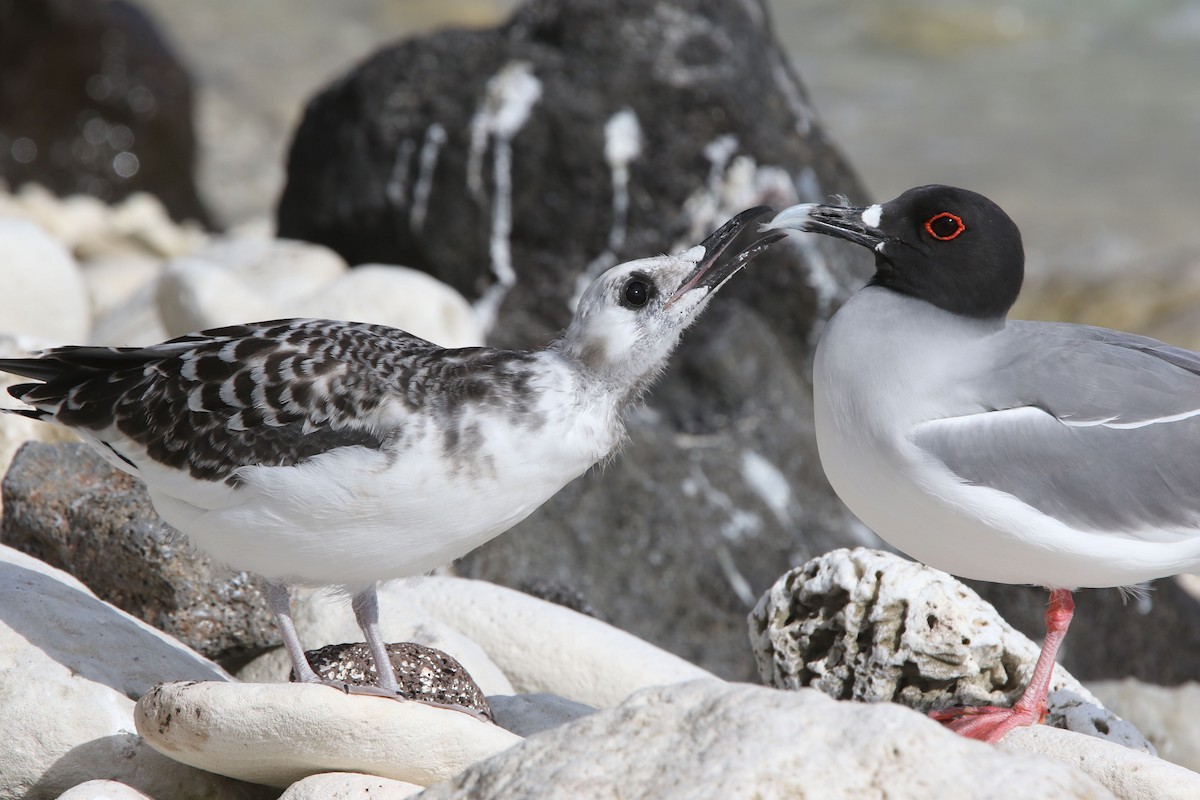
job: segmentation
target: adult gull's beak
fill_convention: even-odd
[[[844,239],[874,250],[888,239],[877,227],[879,220],[879,206],[855,207],[809,203],[805,203],[789,207],[780,212],[770,221],[759,227],[763,231],[787,229],[824,234]]]
[[[717,261],[735,238],[746,228],[753,219],[771,211],[770,207],[760,206],[743,211],[728,221],[699,245],[704,251],[704,257],[698,262],[694,271],[665,303],[664,308],[668,308],[687,292],[701,287],[714,291],[752,259],[784,237],[783,233],[773,234],[760,238],[731,258],[717,265]]]

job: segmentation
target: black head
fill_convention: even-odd
[[[876,272],[870,283],[927,301],[952,313],[979,318],[1004,317],[1018,297],[1023,278],[1024,257],[1020,231],[1004,211],[986,197],[967,190],[941,185],[928,185],[909,190],[890,202],[859,208],[808,203],[783,210],[766,228],[784,227],[840,237],[869,248],[876,254]]]

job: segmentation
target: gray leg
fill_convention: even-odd
[[[376,586],[373,585],[352,597],[352,606],[358,623],[364,634],[367,646],[375,662],[380,687],[388,691],[398,693],[399,689],[379,626],[379,613]]]
[[[283,643],[291,661],[298,680],[305,683],[319,683],[323,682],[311,667],[306,658],[304,650],[298,636],[291,615],[289,590],[284,585],[267,582],[267,598],[275,617],[283,639]]]

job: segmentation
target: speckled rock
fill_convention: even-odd
[[[201,653],[233,668],[279,641],[275,625],[262,593],[260,579],[243,572],[233,573],[193,549],[182,536],[160,521],[141,482],[110,467],[84,444],[28,444],[20,450],[1,486],[5,513],[0,523],[0,541],[72,573],[103,599],[165,631]]]
[[[585,800],[619,797],[755,798],[776,797],[867,798],[946,798],[1052,797],[1059,800],[1115,797],[1096,781],[1068,765],[1033,756],[1015,754],[957,736],[916,713],[895,705],[836,702],[812,690],[793,692],[711,681],[697,681],[641,691],[616,708],[599,712],[531,738],[508,751],[473,766],[453,779],[425,790],[422,800],[533,800],[564,797]]]
[[[140,698],[135,711],[136,730],[156,749],[181,763],[251,782],[284,788],[307,776],[330,771],[362,772],[425,786],[449,778],[476,761],[495,754],[521,741],[520,737],[472,715],[416,702],[361,695],[348,695],[332,687],[308,684],[235,684],[208,681],[162,684]]]
[[[195,679],[219,682],[229,678],[220,668],[144,623],[102,601],[71,576],[11,548],[0,546],[0,707],[3,711],[4,736],[0,736],[0,797],[49,800],[87,781],[110,778],[160,800],[210,800],[216,796],[233,800],[264,800],[271,795],[262,789],[185,766],[156,752],[134,733],[134,699],[162,680]]]
[[[489,721],[495,721],[486,697],[459,662],[444,652],[411,642],[387,644],[388,655],[403,697],[439,705],[458,706],[473,711]],[[332,644],[305,654],[314,671],[325,680],[358,686],[378,684],[377,669],[365,643]],[[297,681],[293,672],[290,680]]]
[[[900,703],[924,711],[956,705],[1011,705],[1020,695],[1039,653],[1039,646],[1015,630],[965,585],[947,574],[886,552],[862,549],[833,551],[785,574],[761,599],[749,618],[751,641],[764,683],[780,688],[814,687],[837,699]],[[1133,726],[1115,716],[1060,666],[1054,671],[1047,722],[1149,752],[1154,748]]]

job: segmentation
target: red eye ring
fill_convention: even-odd
[[[940,241],[947,241],[955,239],[964,231],[966,227],[961,218],[958,216],[949,212],[942,212],[935,215],[925,222],[924,227],[927,233],[933,238]],[[952,220],[956,227],[950,234],[940,235],[934,231],[933,224],[943,219],[947,219]]]

